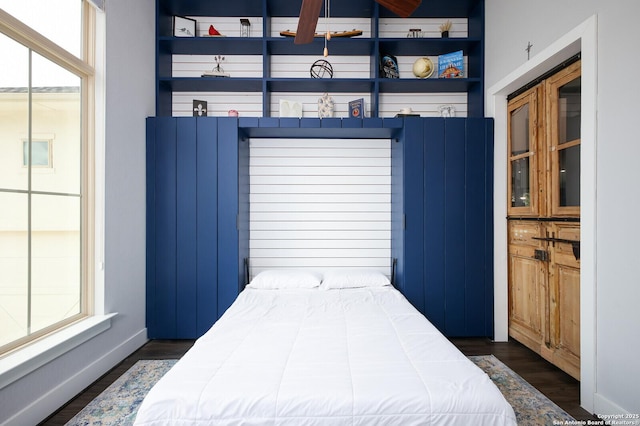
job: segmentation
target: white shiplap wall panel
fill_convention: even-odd
[[[355,194],[344,193],[334,194],[322,194],[324,193],[308,194],[286,193],[270,194],[260,193],[260,194],[250,194],[250,202],[255,203],[266,202],[283,203],[346,203],[350,202],[367,203],[386,203],[388,198],[388,194],[363,194],[359,193]]]
[[[380,93],[380,104],[379,117],[393,117],[400,112],[402,108],[410,107],[415,113],[419,114],[423,117],[436,117],[440,116],[440,112],[438,108],[443,105],[451,105],[455,108],[455,117],[467,117],[467,93],[431,93],[427,94],[411,93],[403,93],[399,94],[393,93]]]
[[[330,55],[326,58],[322,56],[322,51],[318,51],[318,56],[294,56],[284,55],[280,56],[276,55],[271,57],[271,76],[275,78],[311,78],[310,69],[314,62],[321,59],[326,60],[330,63],[333,70],[333,78],[369,78],[370,72],[370,58],[367,56],[346,56]]]
[[[173,70],[172,68],[173,77],[201,77],[203,72],[213,70],[217,64],[214,58],[217,55],[173,55]],[[222,55],[225,59],[219,65],[232,77],[262,78],[262,56],[258,55]],[[211,78],[227,78],[225,77],[208,77]]]
[[[190,19],[196,19],[196,29],[198,37],[208,36],[209,26],[213,25],[216,30],[224,36],[231,37],[240,37],[240,17],[217,17],[195,16],[191,16]],[[262,17],[246,17],[250,22],[250,32],[251,37],[262,37],[263,22]]]
[[[349,31],[355,29],[364,31],[362,35],[357,37],[363,37],[367,38],[371,37],[371,23],[369,18],[329,18],[328,22],[324,17],[319,17],[315,32],[322,34],[327,31],[334,32]],[[298,23],[298,17],[278,17],[271,19],[271,37],[279,37],[281,31],[296,31]]]
[[[390,140],[294,139],[251,139],[250,144],[250,239],[251,274],[255,275],[264,269],[292,267],[320,269],[335,267],[373,267],[390,275],[390,199],[391,195]]]
[[[174,92],[172,102],[173,116],[193,116],[192,106],[192,100],[203,100],[208,102],[208,116],[227,116],[229,110],[233,109],[238,111],[240,116],[251,117],[258,117],[262,116],[262,94],[250,92]]]
[[[379,21],[379,38],[400,38],[407,37],[409,30],[414,28],[421,29],[422,37],[439,38],[442,36],[439,28],[447,19],[425,18],[405,18],[401,19],[395,18],[381,18]],[[465,18],[450,18],[452,25],[449,34],[449,38],[466,38],[468,33],[468,20]]]
[[[302,104],[303,117],[318,118],[318,100],[324,93],[302,93],[280,92],[273,92],[271,95],[271,117],[279,117],[279,101],[282,99],[299,102]],[[334,101],[334,113],[333,117],[339,118],[341,117],[345,118],[349,116],[349,111],[348,102],[357,99],[364,98],[365,104],[365,116],[370,117],[371,94],[367,93],[329,93]]]

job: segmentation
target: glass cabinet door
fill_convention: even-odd
[[[539,215],[538,178],[537,174],[538,166],[537,150],[538,142],[537,122],[538,104],[538,87],[536,86],[510,101],[508,107],[508,152],[509,158],[508,177],[509,181],[508,196],[508,215],[513,216]]]
[[[580,148],[581,138],[580,134],[581,118],[581,92],[580,61],[548,79],[546,83],[547,102],[548,138],[549,150],[551,154],[551,180],[550,184],[551,200],[551,215],[556,216],[579,216],[580,212]]]

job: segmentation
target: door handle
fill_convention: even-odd
[[[580,240],[574,240],[566,239],[551,237],[532,237],[532,239],[537,240],[550,242],[555,243],[564,243],[571,244],[573,253],[576,260],[580,260]]]

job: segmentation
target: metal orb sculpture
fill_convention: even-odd
[[[310,73],[312,78],[333,78],[333,70],[332,66],[328,61],[324,60],[316,60],[312,65],[310,69]]]

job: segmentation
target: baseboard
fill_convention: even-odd
[[[135,333],[119,345],[113,348],[102,356],[63,382],[52,388],[46,393],[26,406],[3,424],[37,424],[44,420],[90,385],[140,347],[147,342],[147,330],[144,328]]]
[[[596,393],[594,396],[594,404],[595,410],[594,414],[604,420],[624,420],[628,421],[633,420],[637,421],[639,420],[627,417],[619,417],[622,416],[632,414],[612,401],[608,399],[601,394]],[[631,424],[638,424],[636,423],[628,423]]]

